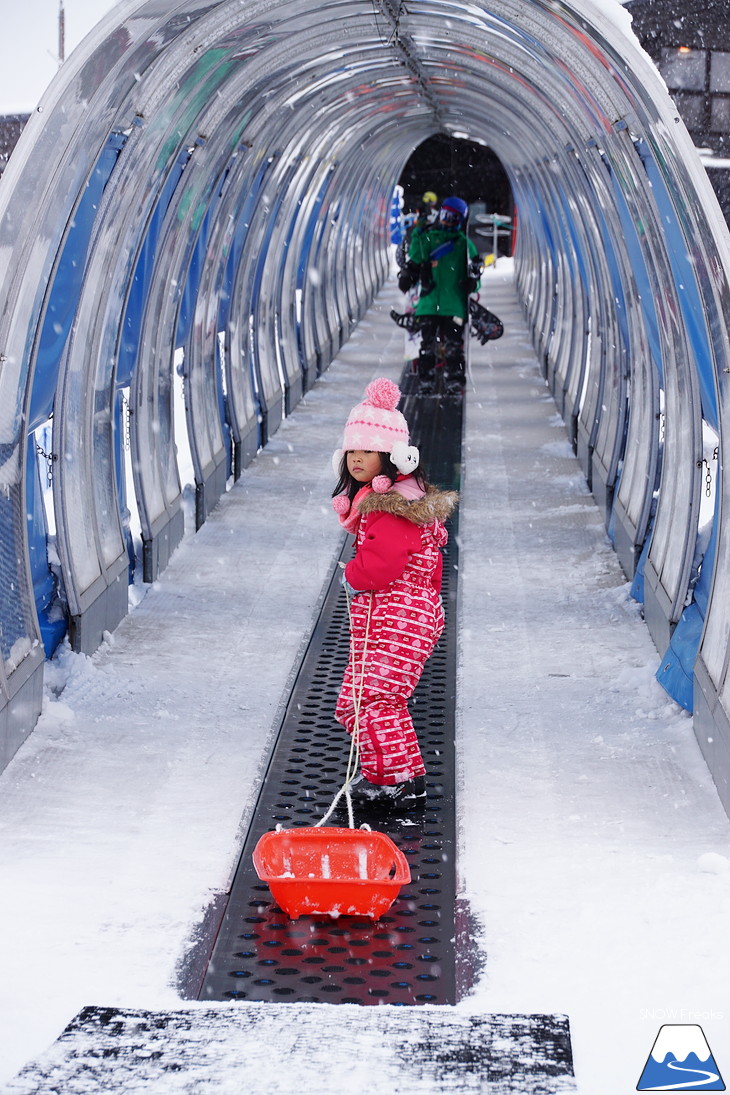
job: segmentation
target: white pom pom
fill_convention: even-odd
[[[410,474],[418,468],[419,460],[419,450],[414,446],[408,446],[405,442],[399,441],[394,444],[390,455],[392,461],[398,469],[400,473],[405,475]]]
[[[334,451],[332,458],[332,467],[335,475],[339,477],[341,469],[341,464],[343,453],[343,449],[339,448]]]

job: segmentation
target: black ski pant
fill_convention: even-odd
[[[459,325],[452,317],[434,316],[420,316],[419,321],[419,329],[421,340],[418,363],[418,375],[423,380],[433,380],[437,363],[442,361],[447,379],[461,379],[465,373],[464,339],[465,324]]]

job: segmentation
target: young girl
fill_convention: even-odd
[[[339,480],[333,494],[333,506],[343,526],[355,536],[355,555],[343,572],[351,597],[351,639],[350,656],[336,708],[336,718],[352,734],[359,723],[361,774],[351,784],[353,802],[398,810],[425,802],[425,769],[407,704],[445,623],[441,602],[442,548],[448,540],[443,523],[455,509],[457,492],[444,492],[428,484],[418,467],[419,451],[409,444],[408,425],[397,407],[401,393],[395,382],[380,377],[367,386],[363,402],[350,411],[341,448],[332,457]]]

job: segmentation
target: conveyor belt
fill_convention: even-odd
[[[337,567],[285,712],[199,996],[203,1001],[223,1000],[415,1004],[447,1004],[456,1002],[454,738],[457,541],[454,518],[444,561],[445,631],[425,669],[410,706],[427,768],[427,807],[402,818],[372,824],[392,837],[408,858],[413,877],[385,916],[375,923],[368,919],[303,917],[293,922],[274,905],[267,886],[259,882],[252,864],[251,853],[262,833],[281,823],[287,826],[311,825],[322,817],[344,779],[350,739],[332,717],[348,655],[348,620]],[[461,458],[462,398],[437,399],[416,397],[410,376],[402,379],[403,409],[431,480],[444,488],[458,488]],[[350,537],[342,555],[350,558]]]

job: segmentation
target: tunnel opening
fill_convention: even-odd
[[[403,190],[404,213],[414,212],[425,191],[432,191],[440,201],[451,194],[460,196],[469,204],[472,217],[470,233],[481,254],[493,251],[495,244],[499,255],[510,255],[512,251],[512,233],[505,230],[493,235],[489,226],[476,218],[497,216],[512,223],[514,219],[514,199],[509,179],[500,159],[490,147],[470,140],[438,134],[423,141],[410,156],[399,178],[399,185]]]

